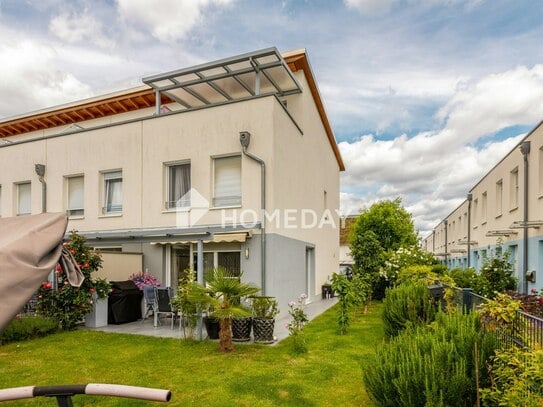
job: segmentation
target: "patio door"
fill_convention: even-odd
[[[171,281],[170,285],[175,288],[177,288],[179,279],[184,277],[185,270],[189,268],[190,264],[190,251],[189,246],[171,246],[171,257],[170,261],[171,267],[170,269]]]

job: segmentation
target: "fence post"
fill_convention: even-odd
[[[473,306],[472,297],[473,289],[471,288],[462,288],[462,302],[463,312],[467,313],[468,315],[471,311]]]

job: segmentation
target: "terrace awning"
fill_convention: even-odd
[[[182,109],[191,109],[243,100],[265,95],[272,95],[283,96],[302,92],[301,87],[277,49],[273,47],[192,67],[155,75],[143,78],[143,82],[153,88],[157,94],[162,94],[178,103]],[[157,103],[157,110],[160,114],[160,107]]]

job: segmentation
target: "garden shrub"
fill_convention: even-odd
[[[24,317],[19,317],[12,320],[8,325],[0,334],[0,344],[6,344],[12,342],[20,341],[43,336],[53,333],[58,330],[58,325],[56,321],[50,318],[38,316],[28,316]]]
[[[462,288],[472,288],[474,285],[476,277],[476,273],[474,269],[470,267],[465,269],[456,268],[449,270],[448,274],[451,279],[455,282],[455,286]]]
[[[512,347],[506,350],[496,352],[496,355],[491,360],[490,372],[492,387],[481,390],[483,405],[488,406],[499,406],[514,407],[518,406],[533,407],[543,406],[543,351],[539,349],[534,351],[522,350],[516,347]]]
[[[475,365],[478,369],[480,386],[488,386],[489,378],[484,364],[496,349],[496,339],[490,334],[482,330],[479,314],[475,313],[465,315],[455,312],[447,314],[439,312],[436,317],[436,321],[429,326],[411,327],[376,350],[376,353],[365,361],[363,375],[366,389],[374,401],[380,406],[421,406],[475,406],[477,388]],[[477,344],[477,358],[475,358],[475,344]]]
[[[385,298],[383,302],[384,307],[382,316],[386,336],[391,337],[398,335],[399,332],[411,325],[421,325],[430,323],[435,319],[436,307],[429,291],[425,283],[420,283],[406,284],[387,289]]]
[[[515,290],[517,287],[517,281],[513,274],[513,266],[510,260],[510,256],[509,251],[503,251],[501,245],[497,245],[494,254],[489,257],[485,257],[483,263],[481,270],[474,280],[473,287],[474,291],[478,294],[488,298],[492,298],[497,294],[509,290]]]
[[[349,281],[345,275],[334,273],[332,276],[332,288],[337,295],[339,302],[337,314],[338,328],[338,333],[342,335],[346,334],[351,321],[351,313],[357,301],[357,299],[352,281]]]

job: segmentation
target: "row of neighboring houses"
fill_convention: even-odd
[[[422,241],[423,248],[433,253],[443,262],[452,268],[457,267],[462,268],[473,267],[479,271],[485,257],[490,255],[500,241],[504,249],[508,250],[519,282],[519,290],[525,292],[543,287],[543,126],[541,122],[512,150],[495,165],[467,194],[465,200],[433,229],[432,233]]]
[[[120,261],[114,263],[126,275],[144,270],[155,275],[166,285],[175,286],[181,272],[191,265],[202,274],[205,268],[223,266],[262,287],[264,294],[276,296],[283,304],[305,292],[312,298],[320,293],[320,285],[338,268],[339,246],[339,173],[345,169],[304,49],[280,54],[274,47],[196,66],[146,77],[140,87],[1,120],[0,125],[0,216],[22,216],[46,211],[53,212],[67,211],[70,229],[74,229],[86,237],[92,246],[109,252],[142,254],[141,270]]]

